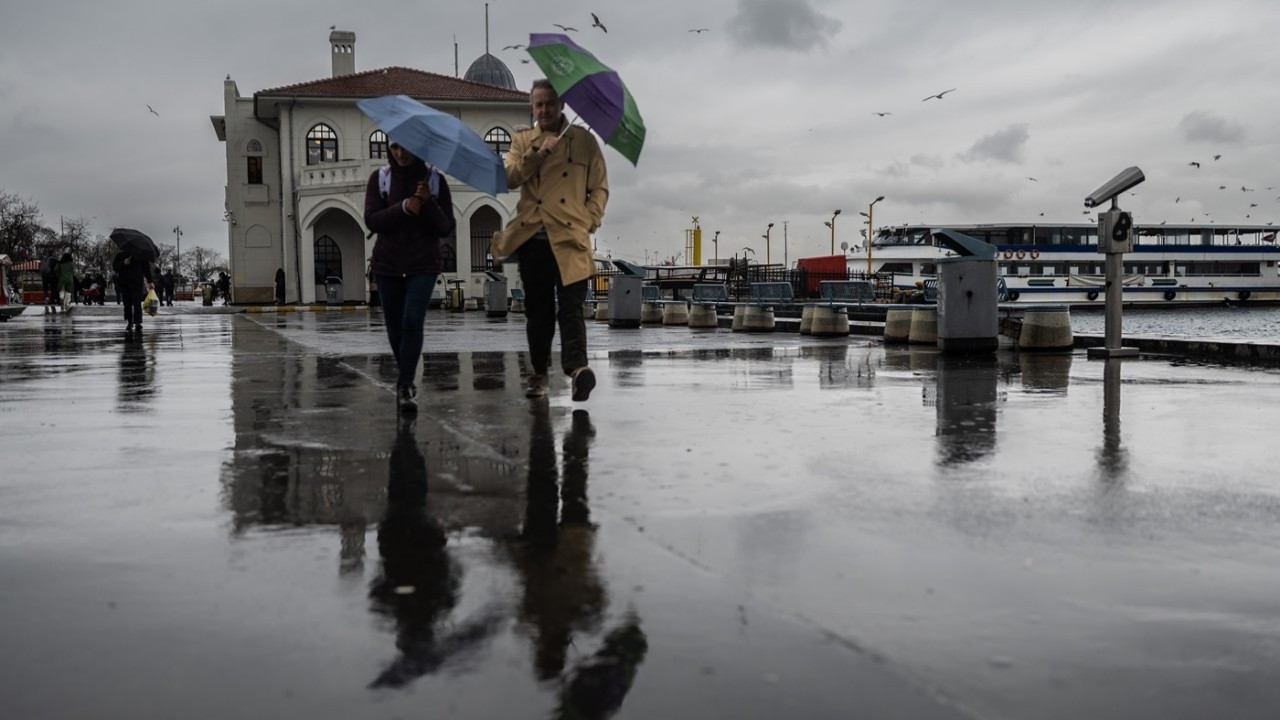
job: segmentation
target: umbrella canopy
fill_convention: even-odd
[[[473,131],[454,116],[428,107],[404,95],[398,95],[361,100],[356,104],[390,139],[429,164],[480,191],[492,195],[507,192],[506,174],[501,157]]]
[[[527,51],[545,74],[561,99],[610,146],[616,149],[634,164],[638,162],[646,131],[634,99],[616,72],[607,67],[566,35],[549,33],[541,34],[530,34]]]
[[[117,228],[109,235],[111,239],[121,251],[129,253],[139,258],[154,262],[159,259],[159,249],[150,237],[137,230],[125,228]]]

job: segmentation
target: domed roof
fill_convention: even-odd
[[[501,60],[491,54],[486,53],[474,61],[463,76],[465,80],[476,82],[511,90],[517,90],[513,74]]]

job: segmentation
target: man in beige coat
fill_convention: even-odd
[[[583,311],[589,280],[595,272],[590,236],[600,225],[608,198],[607,172],[598,142],[587,129],[570,125],[563,113],[564,105],[548,81],[544,79],[533,82],[531,104],[536,127],[515,134],[505,162],[508,185],[521,191],[515,216],[497,236],[490,250],[494,258],[516,257],[525,293],[526,330],[533,373],[528,380],[526,396],[543,398],[548,390],[547,374],[557,321],[561,332],[561,367],[571,379],[573,401],[587,400],[596,380],[587,362],[586,326]]]

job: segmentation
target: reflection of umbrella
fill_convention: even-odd
[[[110,238],[121,251],[129,253],[140,259],[144,259],[153,262],[158,260],[160,252],[157,246],[149,236],[137,230],[125,228],[117,228],[110,234]]]
[[[635,165],[638,161],[645,136],[645,128],[634,99],[618,75],[564,34],[531,34],[527,51],[543,71],[561,99],[609,145],[615,148]]]
[[[508,191],[504,166],[496,152],[469,128],[454,116],[428,107],[404,95],[398,95],[362,100],[356,104],[391,140],[438,169],[487,194],[494,195]]]

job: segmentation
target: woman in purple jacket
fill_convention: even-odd
[[[378,234],[369,263],[379,290],[388,338],[398,367],[397,406],[403,414],[417,411],[415,377],[422,353],[424,319],[436,281],[442,269],[440,239],[453,233],[455,225],[450,191],[442,175],[393,141],[389,146],[391,162],[371,175],[367,185],[364,218],[367,229]]]

